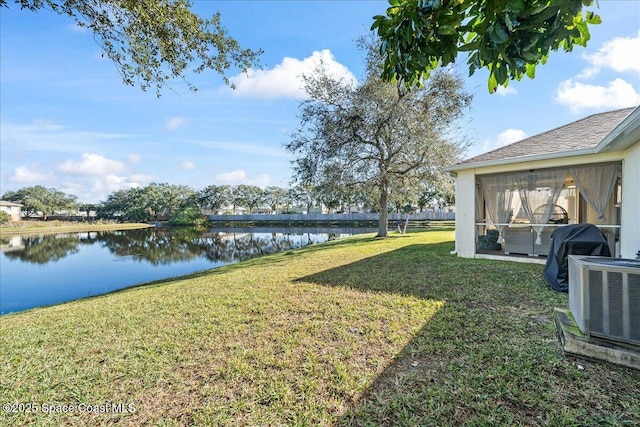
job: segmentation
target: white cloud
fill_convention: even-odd
[[[640,96],[631,84],[622,79],[617,78],[606,86],[593,85],[576,82],[571,79],[561,82],[556,92],[555,100],[559,103],[568,106],[574,114],[582,110],[593,108],[622,108],[635,106],[640,104]]]
[[[165,127],[169,130],[177,130],[181,128],[187,121],[187,119],[183,117],[172,117],[165,123]]]
[[[485,140],[483,147],[483,152],[490,151],[523,139],[529,136],[523,130],[519,129],[513,129],[509,128],[499,134],[498,135],[495,141],[489,139]]]
[[[155,180],[156,179],[153,175],[149,174],[136,173],[129,175],[129,180],[136,186],[142,186],[142,184],[147,184]]]
[[[356,83],[357,80],[347,67],[336,61],[330,50],[326,49],[321,51],[314,51],[311,56],[303,59],[285,57],[280,64],[271,69],[263,70],[249,69],[247,73],[230,78],[231,83],[237,88],[232,92],[234,96],[242,97],[275,98],[282,97],[296,99],[302,99],[306,96],[302,74],[312,74],[321,64],[331,76],[339,78],[348,82]]]
[[[141,186],[137,183],[132,181],[126,177],[113,174],[110,174],[105,176],[97,178],[96,179],[93,186],[93,192],[97,193],[101,193],[105,195],[119,190],[133,188]]]
[[[178,166],[179,169],[186,170],[191,170],[196,169],[196,165],[192,162],[190,161],[182,161]]]
[[[255,185],[260,187],[264,187],[270,184],[270,178],[268,174],[261,174],[253,178],[249,178],[245,171],[241,169],[236,170],[216,175],[216,180],[222,184],[235,185],[245,184],[248,185]]]
[[[497,138],[497,146],[499,147],[504,146],[523,139],[527,137],[526,132],[520,129],[513,129],[509,128],[499,134]]]
[[[142,160],[142,156],[138,154],[131,154],[127,156],[130,163],[138,163]]]
[[[609,68],[618,72],[625,72],[629,71],[633,72],[640,73],[640,32],[639,30],[637,36],[632,38],[628,37],[617,37],[605,42],[599,50],[593,54],[583,54],[583,58],[589,62],[591,66],[582,72],[581,77],[590,77],[594,75],[604,68]]]
[[[33,183],[41,185],[46,185],[47,182],[53,179],[54,175],[51,173],[42,173],[30,170],[24,166],[20,166],[15,169],[14,174],[10,178],[11,182],[18,183]]]
[[[240,169],[229,172],[223,173],[216,175],[216,180],[222,183],[229,184],[234,184],[243,183],[247,180],[247,176],[245,170]]]
[[[505,87],[500,85],[497,88],[496,93],[499,95],[504,96],[513,95],[517,94],[517,90],[512,86]]]
[[[107,158],[98,154],[83,153],[81,161],[68,160],[59,166],[59,170],[63,173],[85,175],[109,175],[122,172],[125,168],[123,163],[119,161]]]

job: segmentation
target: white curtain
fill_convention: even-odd
[[[533,228],[536,233],[535,245],[541,245],[541,234],[545,226],[549,220],[564,184],[565,179],[567,174],[567,170],[544,170],[518,174],[514,175],[519,193],[522,207]]]
[[[480,176],[481,180],[485,204],[489,221],[498,229],[499,234],[498,239],[498,243],[504,243],[503,234],[504,224],[510,222],[517,208],[514,203],[518,199],[513,197],[516,191],[515,182],[512,175],[495,175],[491,176]]]
[[[597,213],[599,219],[606,219],[604,214],[615,189],[619,168],[619,164],[606,164],[604,165],[591,165],[572,168],[568,171],[573,177],[581,196],[585,198],[586,203]]]

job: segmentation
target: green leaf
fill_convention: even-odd
[[[534,15],[532,15],[532,17],[539,21],[545,21],[557,15],[560,10],[561,9],[557,6],[552,6],[552,5],[547,7],[540,12]]]
[[[489,37],[491,41],[497,44],[501,44],[506,42],[509,37],[507,32],[498,21],[491,26],[489,28]]]
[[[519,13],[523,12],[526,8],[524,0],[511,0],[507,3],[506,10]]]
[[[468,51],[472,51],[478,49],[479,45],[479,41],[477,40],[472,42],[464,44],[458,47],[458,51],[463,52]]]
[[[537,62],[538,58],[537,55],[529,51],[522,51],[521,54],[524,59],[529,63]]]
[[[502,65],[495,68],[494,69],[495,73],[494,73],[496,81],[498,85],[504,85],[505,81],[507,81],[508,77],[506,68]]]
[[[444,35],[453,35],[458,34],[456,30],[453,26],[449,25],[442,25],[438,27],[438,33]]]
[[[532,79],[535,78],[535,71],[536,65],[527,63],[525,66],[526,70],[526,75],[530,78]]]
[[[594,11],[588,11],[586,15],[586,22],[589,24],[595,25],[603,23],[602,22],[601,17],[593,12]]]
[[[490,74],[488,81],[488,89],[490,93],[495,93],[497,89],[498,84],[495,76],[493,70]]]

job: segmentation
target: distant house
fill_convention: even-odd
[[[462,258],[497,258],[516,255],[529,255],[525,259],[547,255],[551,243],[550,236],[554,229],[565,224],[590,223],[597,225],[607,237],[613,255],[633,259],[640,250],[640,107],[596,114],[463,161],[447,168],[456,179],[456,252]]]
[[[17,203],[6,201],[0,201],[0,211],[5,212],[11,216],[11,221],[21,221],[22,212],[21,211],[22,205]]]

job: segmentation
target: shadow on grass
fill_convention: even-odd
[[[301,282],[353,288],[366,292],[383,292],[446,302],[346,411],[336,424],[346,426],[387,425],[600,425],[607,417],[620,416],[623,422],[639,420],[640,412],[626,411],[625,407],[638,404],[640,377],[621,368],[592,364],[588,375],[577,371],[571,362],[564,358],[557,343],[552,316],[553,306],[567,306],[567,296],[553,291],[544,284],[541,266],[498,261],[461,259],[448,253],[454,248],[452,242],[412,245],[297,279]],[[598,401],[603,392],[623,397],[625,392],[629,393],[626,397],[607,406]]]
[[[363,259],[353,263],[299,278],[295,281],[313,283],[321,285],[347,287],[369,292],[381,292],[412,296],[423,299],[443,299],[475,304],[480,300],[504,299],[504,291],[509,293],[508,297],[511,301],[515,293],[519,298],[530,299],[531,287],[545,295],[553,295],[544,284],[541,266],[497,261],[462,259],[450,254],[454,247],[452,241],[442,243],[409,245],[398,249]],[[366,245],[376,238],[358,240],[357,245]],[[347,241],[342,244],[354,244]]]

